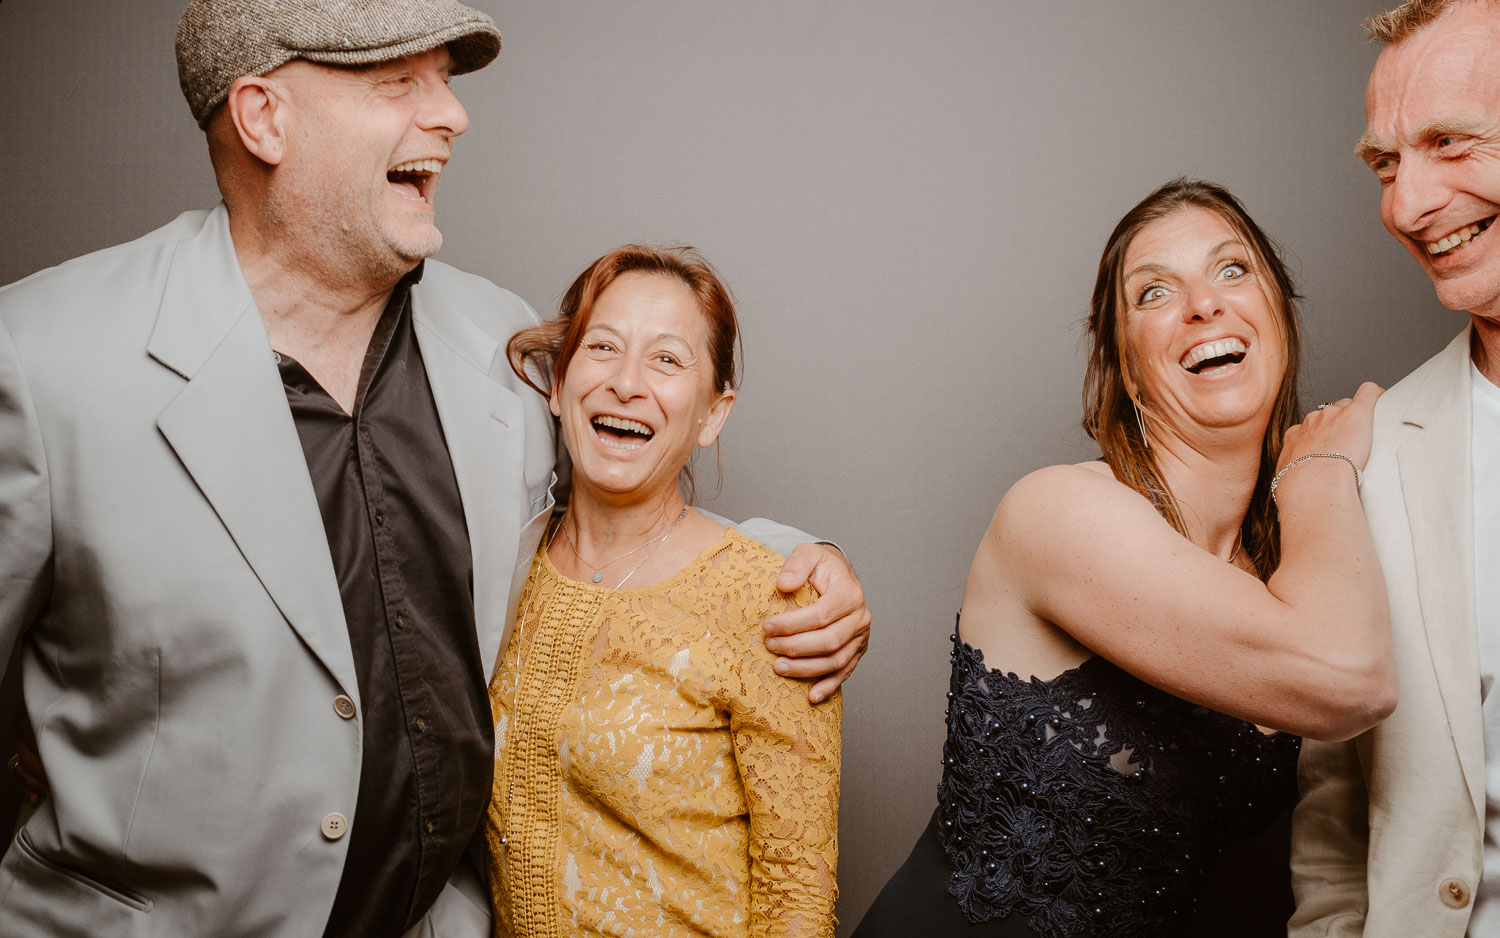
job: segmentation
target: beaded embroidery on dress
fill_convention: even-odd
[[[1262,733],[1251,724],[1190,703],[1155,688],[1097,656],[1051,680],[1025,680],[985,668],[982,654],[955,635],[942,782],[939,787],[940,836],[951,869],[949,890],[970,922],[986,922],[998,916],[1018,916],[1044,937],[1175,935],[1186,926],[1211,866],[1227,844],[1266,828],[1295,797],[1298,736]]]

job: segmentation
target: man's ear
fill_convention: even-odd
[[[232,121],[239,139],[246,151],[270,166],[278,166],[285,156],[287,135],[287,120],[290,109],[284,88],[280,83],[262,76],[245,76],[233,81],[224,105]]]

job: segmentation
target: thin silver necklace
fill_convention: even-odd
[[[565,519],[561,526],[564,538],[575,557],[593,570],[591,578],[594,583],[600,583],[604,577],[604,569],[627,558],[664,539],[671,531],[686,515],[689,508],[685,505],[675,521],[660,534],[628,552],[601,564],[597,564],[583,557],[579,551],[576,544],[567,528]]]
[[[608,589],[585,619],[585,623],[592,621],[607,600],[618,591],[641,569],[652,559],[666,538],[686,516],[689,507],[684,506],[683,510],[662,534],[653,539],[656,545],[619,583]],[[517,623],[513,641],[519,645],[528,619],[542,557],[549,551],[556,538],[559,528],[565,532],[566,516],[549,539],[546,546],[534,560],[522,617]],[[519,653],[510,711],[512,728],[517,724],[517,704],[520,686],[524,676],[527,659],[523,649]],[[506,761],[506,773],[508,785],[506,809],[506,828],[509,823],[514,790],[514,772],[510,759]],[[499,843],[501,847],[508,850],[508,830],[502,829]],[[600,581],[597,575],[594,582]],[[544,610],[539,610],[540,617]]]

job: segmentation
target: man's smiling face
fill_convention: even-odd
[[[1434,282],[1440,301],[1449,307],[1500,321],[1500,233],[1489,230],[1500,209],[1500,15],[1483,4],[1462,4],[1403,41],[1384,49],[1370,78],[1366,96],[1367,131],[1359,146],[1359,154],[1378,176],[1382,187],[1381,217],[1387,229],[1414,255]]]
[[[285,224],[318,233],[319,248],[345,257],[360,269],[400,274],[437,251],[443,241],[434,223],[434,198],[439,175],[448,162],[453,140],[468,128],[467,114],[447,84],[452,65],[448,50],[441,48],[365,67],[337,68],[294,60],[271,74],[290,89],[293,112],[288,156],[277,170],[276,213]]]

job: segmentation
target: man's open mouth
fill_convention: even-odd
[[[1491,216],[1452,233],[1438,241],[1426,242],[1426,247],[1429,254],[1434,257],[1442,257],[1451,255],[1465,249],[1472,240],[1490,227],[1496,216]]]
[[[592,418],[590,423],[600,441],[609,446],[622,449],[636,449],[643,445],[654,436],[654,431],[647,425],[638,421],[616,416],[600,414]]]
[[[443,163],[435,159],[410,160],[399,164],[387,171],[387,179],[395,190],[405,198],[419,202],[430,202],[432,190],[436,179],[443,169]]]
[[[1180,366],[1194,374],[1204,374],[1223,367],[1237,364],[1244,360],[1248,347],[1240,340],[1232,337],[1214,340],[1197,345],[1190,349],[1180,361]]]

